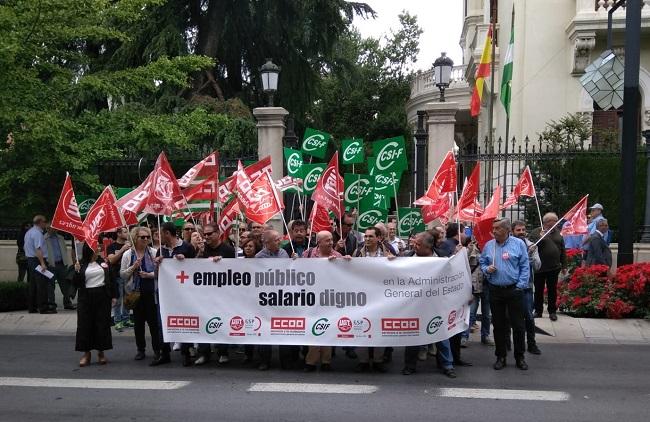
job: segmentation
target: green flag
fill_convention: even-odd
[[[500,99],[504,106],[507,115],[509,116],[511,100],[511,84],[513,72],[513,61],[514,39],[514,3],[513,6],[511,28],[511,34],[505,57],[502,77],[501,86],[501,92]]]
[[[377,209],[386,210],[386,211],[390,209],[390,197],[386,196],[385,194],[379,193],[373,191],[367,196],[362,199],[360,205],[360,209],[368,209],[373,208]]]
[[[363,139],[344,139],[342,142],[342,164],[354,164],[363,163],[364,159]]]
[[[389,171],[401,172],[407,168],[407,159],[406,154],[405,141],[403,136],[401,136],[373,142],[373,154],[375,157],[375,170],[381,172],[391,172]]]
[[[395,196],[395,192],[399,190],[400,181],[401,177],[401,172],[389,173],[379,173],[375,172],[373,179],[373,187],[375,192],[383,194],[389,198],[393,198]]]
[[[372,176],[374,176],[376,172],[375,164],[376,160],[374,156],[370,156],[372,157],[368,157],[367,163],[368,167],[368,174]]]
[[[408,236],[413,233],[417,233],[421,232],[425,230],[425,226],[422,217],[420,208],[399,208],[398,212],[399,214],[399,220],[398,231],[401,236]]]
[[[344,175],[344,184],[345,188],[344,193],[344,198],[345,206],[352,208],[358,208],[360,201],[372,193],[372,186],[373,184],[372,179],[369,175],[359,174],[352,174],[348,173]]]
[[[326,163],[316,163],[314,164],[303,164],[302,168],[303,190],[305,194],[312,194],[316,187],[318,179],[319,179],[327,165]]]
[[[363,209],[365,208],[361,207],[359,216],[358,223],[359,230],[364,231],[368,228],[371,227],[380,222],[385,222],[387,218],[387,211],[371,208]]]
[[[92,206],[96,201],[96,197],[89,197],[91,196],[77,194],[76,197],[78,203],[78,207],[79,213],[82,218],[85,217],[88,212]]]
[[[303,164],[303,159],[302,152],[300,151],[289,148],[284,148],[284,156],[286,163],[287,170],[287,174],[292,177],[299,178],[302,176],[301,168]]]
[[[329,140],[332,136],[327,133],[310,128],[306,128],[301,146],[301,151],[306,154],[322,159],[324,159],[326,154]]]

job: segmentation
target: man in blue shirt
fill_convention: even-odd
[[[495,370],[503,369],[506,365],[508,326],[508,319],[513,331],[514,353],[517,367],[522,370],[527,370],[528,366],[525,360],[525,321],[523,305],[523,299],[524,289],[528,288],[530,273],[528,251],[526,245],[522,240],[510,235],[511,224],[509,219],[496,219],[493,224],[493,232],[494,238],[485,244],[479,260],[481,270],[488,280],[490,302],[497,359],[494,365]]]
[[[28,304],[29,312],[32,313],[50,314],[57,313],[56,310],[48,308],[48,286],[49,280],[43,274],[47,269],[47,252],[43,233],[47,223],[47,219],[41,215],[36,215],[33,220],[33,227],[26,232],[24,240],[24,248],[28,266],[28,277],[29,283]],[[36,269],[40,264],[40,271]]]

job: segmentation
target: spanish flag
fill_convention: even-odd
[[[476,78],[475,87],[472,96],[470,109],[472,118],[473,117],[479,116],[485,79],[490,76],[490,72],[492,43],[492,25],[490,25],[479,65],[476,74]]]

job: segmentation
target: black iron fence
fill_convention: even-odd
[[[457,159],[459,191],[462,187],[464,178],[469,176],[477,162],[481,163],[482,183],[480,196],[484,204],[488,201],[497,185],[504,187],[505,195],[509,195],[525,167],[530,166],[541,212],[555,212],[560,216],[567,211],[585,195],[589,194],[589,204],[599,203],[604,206],[604,214],[608,219],[615,238],[618,225],[621,151],[617,145],[597,148],[585,143],[563,146],[545,143],[541,137],[534,141],[527,137],[523,141],[513,138],[507,143],[500,138],[490,145],[487,139],[480,145],[469,144],[460,149]],[[643,148],[639,148],[636,166],[635,221],[640,229],[646,202],[645,194],[646,178],[646,159]],[[512,219],[525,219],[530,228],[539,226],[539,218],[535,199],[522,197],[518,204],[506,210],[505,216]]]

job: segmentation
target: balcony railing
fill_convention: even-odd
[[[615,0],[594,0],[595,6],[595,11],[600,13],[607,14],[610,8],[614,6]],[[625,6],[623,5],[618,9],[614,12],[614,16],[625,16]],[[643,0],[642,7],[643,11],[650,11],[650,0]]]
[[[412,84],[411,91],[411,95],[412,97],[420,93],[436,90],[438,90],[435,84],[434,71],[433,69],[421,73],[416,76]],[[466,65],[462,65],[458,66],[453,66],[451,75],[450,86],[446,89],[463,88],[468,87],[468,82],[465,77]]]

